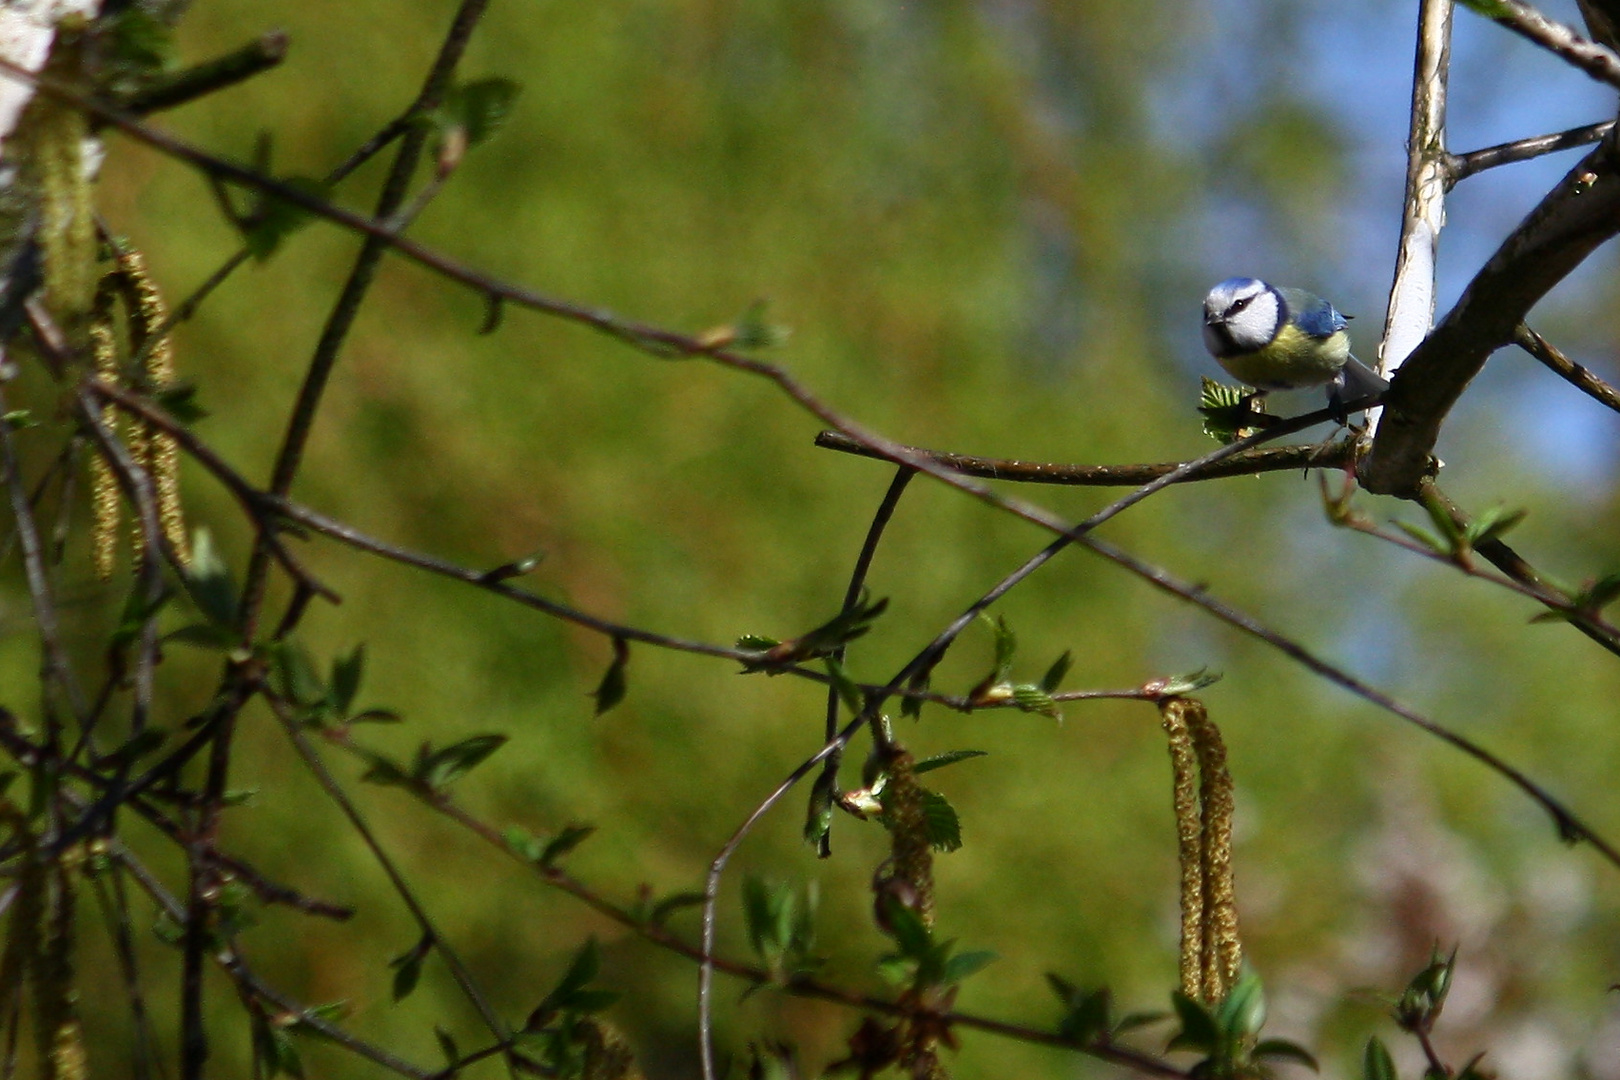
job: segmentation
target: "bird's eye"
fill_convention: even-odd
[[[1253,296],[1246,296],[1236,299],[1227,310],[1229,315],[1238,313],[1245,309],[1252,302]]]

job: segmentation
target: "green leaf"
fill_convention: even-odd
[[[812,785],[808,798],[803,836],[806,843],[815,848],[825,857],[831,851],[827,846],[831,828],[837,790],[837,775],[835,769],[823,768],[817,775]]]
[[[172,593],[166,588],[153,600],[148,599],[145,584],[138,581],[126,598],[120,621],[109,642],[109,648],[120,649],[137,639],[150,621],[156,618],[162,609],[172,598]]]
[[[768,302],[763,299],[755,299],[730,327],[730,345],[738,349],[755,350],[778,347],[786,342],[791,335],[791,330],[786,326],[767,321]]]
[[[1428,1030],[1440,1016],[1450,987],[1455,958],[1455,951],[1443,958],[1436,949],[1429,964],[1411,980],[1394,1008],[1394,1019],[1406,1031]]]
[[[117,94],[126,93],[138,88],[140,84],[164,69],[172,53],[172,31],[165,22],[138,6],[132,6],[101,19],[95,24],[95,39],[102,66],[103,90]]]
[[[994,674],[989,681],[1000,682],[1007,680],[1017,649],[1017,636],[1003,617],[998,615],[992,621],[987,614],[983,618],[991,625],[994,638]]]
[[[1200,404],[1197,409],[1204,416],[1203,429],[1206,435],[1221,443],[1230,443],[1247,432],[1271,426],[1278,422],[1277,418],[1265,412],[1265,398],[1256,398],[1248,388],[1219,383],[1206,377],[1201,380]]]
[[[630,655],[628,642],[618,636],[613,638],[613,659],[593,693],[596,702],[595,715],[600,716],[622,702],[627,689],[626,670]]]
[[[576,952],[563,976],[535,1009],[527,1026],[531,1030],[544,1024],[556,1012],[567,1011],[573,1008],[572,1002],[598,974],[600,969],[600,948],[594,935]],[[535,1019],[543,1016],[548,1018],[537,1024]]]
[[[397,1003],[410,995],[418,984],[423,964],[433,945],[432,936],[424,935],[412,948],[390,960],[388,965],[395,970],[392,982],[392,1000]]]
[[[323,1021],[329,1023],[335,1023],[347,1017],[352,1010],[350,1004],[346,999],[306,1007],[294,1021],[294,1028],[312,1021]]]
[[[240,644],[239,635],[229,627],[210,623],[197,623],[182,627],[162,636],[165,643],[172,642],[215,651],[232,651]]]
[[[284,698],[306,708],[313,708],[327,703],[329,691],[320,679],[308,651],[297,641],[289,638],[275,644],[272,657],[279,690]]]
[[[413,771],[413,778],[435,789],[447,786],[466,774],[486,759],[508,741],[508,736],[497,734],[483,734],[470,737],[441,750],[422,755]]]
[[[1267,1004],[1261,980],[1253,971],[1245,971],[1217,1007],[1215,1018],[1218,1026],[1232,1043],[1246,1042],[1257,1036],[1264,1024],[1267,1012]]]
[[[856,601],[829,620],[797,638],[782,642],[770,650],[769,661],[774,665],[824,656],[867,634],[875,621],[887,608],[889,602],[887,598],[871,601],[868,590],[863,590]]]
[[[1419,504],[1426,512],[1438,535],[1446,540],[1444,549],[1448,552],[1456,552],[1467,546],[1463,529],[1453,517],[1450,509],[1440,499],[1430,496],[1418,499]]]
[[[1207,377],[1201,377],[1200,398],[1199,410],[1222,409],[1232,408],[1241,404],[1248,395],[1246,388],[1222,383]]]
[[[456,1042],[451,1034],[439,1026],[435,1024],[434,1033],[446,1062],[446,1066],[451,1070],[447,1073],[440,1073],[444,1080],[452,1080],[456,1073],[455,1067],[460,1061],[460,1053]]]
[[[477,331],[478,335],[491,335],[500,327],[503,321],[505,308],[504,297],[498,292],[492,291],[484,294],[485,315]]]
[[[568,969],[529,1015],[523,1024],[524,1031],[542,1031],[560,1014],[580,1014],[606,1008],[619,998],[619,993],[610,989],[590,989],[590,984],[601,968],[601,949],[594,938],[589,938],[573,956]]]
[[[1181,1028],[1169,1041],[1167,1048],[1171,1050],[1188,1049],[1212,1055],[1219,1041],[1219,1030],[1215,1018],[1203,1005],[1179,992],[1172,993],[1172,1003]]]
[[[299,1078],[304,1076],[301,1062],[291,1040],[283,1028],[273,1024],[260,1012],[256,1010],[251,1013],[251,1039],[254,1056],[261,1064],[264,1075],[271,1079],[283,1073]]]
[[[527,830],[517,826],[510,826],[502,831],[502,839],[509,849],[528,862],[539,862],[544,849],[543,842]]]
[[[468,82],[454,88],[446,97],[440,111],[448,123],[465,131],[468,145],[477,145],[487,140],[504,124],[513,103],[521,92],[521,84],[509,79],[494,77]]]
[[[1440,555],[1449,556],[1453,553],[1453,548],[1434,534],[1418,526],[1397,520],[1392,523],[1421,545]]]
[[[1222,674],[1218,672],[1212,672],[1206,666],[1190,673],[1168,676],[1153,680],[1146,684],[1144,689],[1161,696],[1179,696],[1197,692],[1221,680]]]
[[[852,715],[859,715],[863,710],[865,703],[864,693],[849,675],[840,661],[834,657],[828,656],[823,659],[833,687],[844,706]]]
[[[784,885],[766,883],[764,879],[751,875],[744,880],[743,899],[745,923],[751,947],[755,953],[774,966],[783,954],[791,934],[791,910],[793,903],[792,891]]]
[[[1128,1013],[1115,1024],[1113,1030],[1113,1036],[1118,1036],[1140,1027],[1158,1023],[1170,1018],[1172,1014],[1162,1011],[1147,1010]]]
[[[1056,693],[1063,679],[1067,675],[1073,664],[1073,652],[1067,649],[1049,668],[1041,680],[1039,686],[1049,694]]]
[[[1377,1036],[1371,1036],[1368,1041],[1364,1052],[1362,1070],[1363,1080],[1400,1080],[1389,1051]]]
[[[829,620],[800,637],[778,642],[756,635],[744,635],[737,642],[739,648],[764,652],[759,660],[746,662],[743,671],[747,673],[778,668],[787,664],[828,655],[848,643],[868,633],[873,622],[888,607],[888,599],[870,601],[868,592],[864,590],[856,601]]]
[[[311,222],[315,216],[302,205],[272,191],[260,190],[260,203],[256,211],[238,222],[245,246],[257,261],[265,261],[293,234]],[[331,187],[321,179],[299,176],[277,177],[283,187],[312,199],[327,202],[331,193]]]
[[[928,757],[914,763],[913,768],[913,775],[919,775],[954,764],[958,762],[978,757],[988,756],[988,752],[980,750],[968,749],[960,749]]]
[[[994,951],[979,950],[961,953],[953,956],[945,963],[941,981],[944,985],[953,985],[961,982],[980,971],[1000,957]]]
[[[962,846],[960,820],[954,808],[944,796],[936,792],[923,790],[922,810],[925,834],[931,847],[938,851],[947,852],[955,851]]]
[[[570,824],[545,843],[536,861],[543,866],[549,868],[598,830],[594,825]]]
[[[403,721],[403,717],[394,710],[380,708],[373,708],[364,710],[348,718],[348,722],[352,724],[361,723],[399,723]]]
[[[185,937],[185,928],[165,911],[159,911],[153,920],[152,931],[155,938],[163,944],[171,946],[178,946]]]
[[[1059,1023],[1059,1034],[1084,1044],[1095,1043],[1109,1034],[1112,1008],[1111,992],[1105,987],[1083,994],[1074,989],[1065,1001],[1067,1011]]]
[[[201,404],[198,398],[198,389],[195,384],[187,382],[176,382],[152,389],[151,394],[154,401],[166,412],[177,421],[185,425],[191,425],[207,418],[210,414]]]
[[[1472,547],[1500,537],[1523,521],[1528,512],[1522,509],[1509,511],[1502,507],[1493,507],[1483,512],[1468,524],[1463,536]]]
[[[191,560],[182,573],[182,583],[199,613],[214,626],[235,629],[238,608],[236,590],[229,571],[208,530],[201,527],[194,532],[191,545]]]
[[[1320,1072],[1320,1067],[1315,1057],[1306,1049],[1294,1042],[1282,1039],[1267,1039],[1259,1042],[1252,1051],[1252,1057],[1259,1059],[1266,1058],[1289,1061],[1305,1066],[1315,1072]]]
[[[347,716],[350,708],[362,682],[365,654],[365,647],[361,642],[346,656],[340,657],[333,662],[331,678],[331,701],[339,716]]]
[[[413,778],[393,760],[381,754],[361,749],[360,753],[369,764],[368,771],[361,776],[362,781],[378,784],[382,786],[411,786]]]
[[[1022,712],[1043,715],[1053,719],[1062,720],[1062,715],[1056,703],[1048,692],[1033,684],[1017,684],[1012,687],[1012,699],[1015,707]]]
[[[900,709],[902,715],[915,719],[920,717],[924,701],[921,697],[907,696],[902,698]],[[928,690],[932,679],[928,672],[920,672],[912,677],[908,682],[906,688],[913,693],[922,693]]]
[[[1596,612],[1620,598],[1620,573],[1603,576],[1586,589],[1576,598],[1576,605],[1584,610]]]
[[[899,956],[904,959],[919,962],[927,959],[933,948],[932,934],[918,912],[890,897],[886,905],[885,912],[889,934],[895,942]]]
[[[98,769],[107,771],[125,768],[155,751],[168,739],[168,729],[156,726],[150,726],[134,734],[124,743],[101,757],[97,763]]]

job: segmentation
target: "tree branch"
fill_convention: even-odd
[[[1441,324],[1419,345],[1396,374],[1385,397],[1385,411],[1369,455],[1359,464],[1358,477],[1370,492],[1410,497],[1417,492],[1445,417],[1492,352],[1514,340],[1515,331],[1535,303],[1605,241],[1620,231],[1620,151],[1613,129],[1600,145],[1567,175],[1501,245]]]

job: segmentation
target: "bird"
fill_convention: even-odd
[[[1387,390],[1389,383],[1352,355],[1346,329],[1348,321],[1330,302],[1304,290],[1277,287],[1252,277],[1232,277],[1212,287],[1204,302],[1203,339],[1207,349],[1228,373],[1261,393],[1326,385],[1329,406],[1342,424],[1346,420],[1345,404]]]

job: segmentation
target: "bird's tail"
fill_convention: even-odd
[[[1348,360],[1328,386],[1329,405],[1339,416],[1341,422],[1345,422],[1344,405],[1383,392],[1389,388],[1389,383],[1373,370],[1352,356]]]

